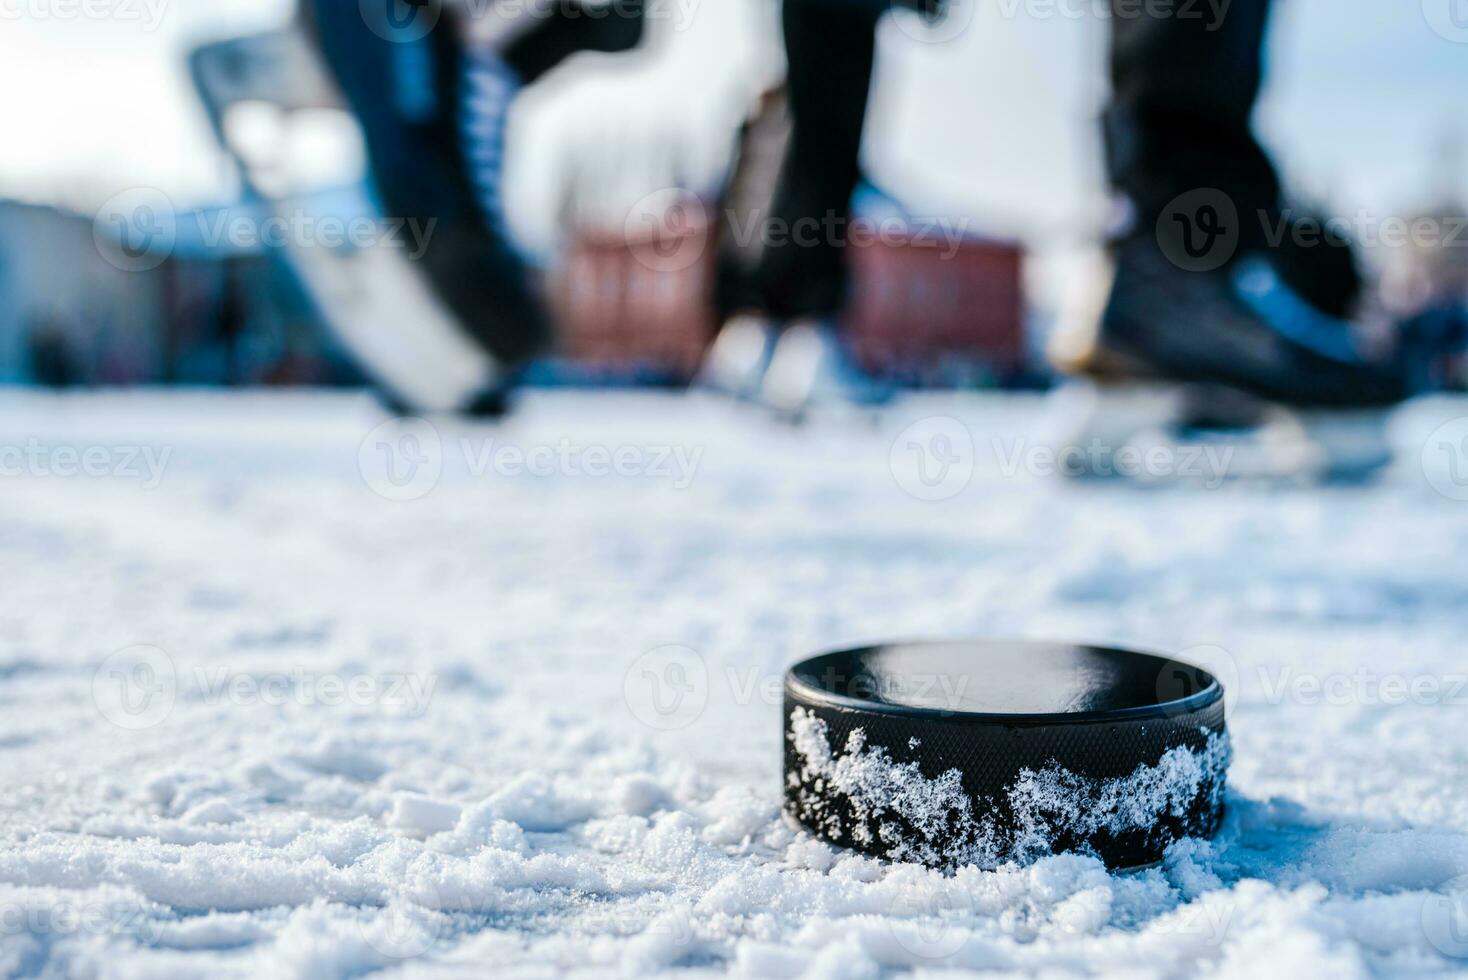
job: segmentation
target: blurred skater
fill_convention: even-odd
[[[1269,0],[1236,0],[1220,15],[1148,14],[1127,3],[1110,18],[1112,94],[1103,124],[1109,182],[1128,207],[1130,218],[1108,241],[1109,269],[1102,308],[1056,344],[1055,358],[1064,371],[1095,376],[1216,384],[1291,406],[1369,407],[1395,403],[1409,394],[1407,350],[1384,358],[1362,350],[1350,320],[1360,300],[1361,282],[1349,244],[1337,241],[1302,248],[1285,229],[1293,219],[1273,164],[1253,133],[1251,119],[1262,79]],[[793,414],[826,397],[868,401],[877,389],[856,369],[837,328],[846,293],[846,256],[838,239],[796,243],[785,236],[750,255],[730,250],[721,298],[725,324],[703,371],[706,383]],[[790,138],[769,218],[789,229],[802,219],[848,218],[875,56],[874,30],[886,6],[858,0],[783,0],[783,27],[789,67]]]

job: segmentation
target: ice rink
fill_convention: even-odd
[[[714,974],[856,978],[908,970],[1181,977],[1428,975],[1468,969],[1468,420],[1468,402],[1411,406],[1395,428],[1402,457],[1374,482],[1321,488],[1213,480],[1209,471],[1153,486],[1055,476],[1055,405],[1039,396],[929,396],[903,401],[879,417],[824,417],[797,431],[720,402],[674,395],[534,392],[505,424],[392,423],[359,394],[4,394],[0,414],[0,975],[544,976]],[[1234,695],[1228,822],[1218,840],[1176,844],[1161,867],[1116,876],[1081,855],[950,875],[836,853],[781,820],[779,677],[791,659],[823,647],[870,639],[953,635],[1087,639],[1181,652],[1214,666]]]

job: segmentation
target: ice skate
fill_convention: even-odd
[[[1099,304],[1071,311],[1069,327],[1058,334],[1049,351],[1056,366],[1074,379],[1054,396],[1061,439],[1082,448],[1088,475],[1118,475],[1157,479],[1182,476],[1183,463],[1206,450],[1227,464],[1223,477],[1359,478],[1391,460],[1384,427],[1389,410],[1410,393],[1400,357],[1373,360],[1362,352],[1352,323],[1318,309],[1278,273],[1266,254],[1250,254],[1216,271],[1187,271],[1170,261],[1154,241],[1137,236],[1117,245],[1103,279],[1110,284]]]

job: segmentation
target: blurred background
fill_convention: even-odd
[[[188,55],[198,44],[278,27],[293,16],[293,0],[122,0],[90,6],[57,0],[9,0],[0,11],[0,279],[0,382],[11,384],[352,385],[364,379],[323,324],[322,312],[267,244],[196,232],[223,226],[243,199],[239,172],[216,141],[189,77]],[[1105,22],[1085,3],[1056,3],[1052,16],[1007,17],[1005,3],[961,0],[944,25],[928,27],[895,16],[883,24],[859,211],[877,221],[892,213],[934,216],[963,233],[956,262],[892,241],[859,254],[848,315],[853,345],[868,367],[887,365],[894,335],[904,337],[913,383],[955,385],[1046,384],[1039,352],[1086,257],[1111,219],[1096,122],[1105,94]],[[775,0],[669,0],[640,50],[627,55],[579,54],[531,89],[514,106],[504,197],[509,221],[523,248],[544,270],[555,321],[556,346],[529,374],[544,383],[686,382],[716,330],[709,262],[651,272],[628,246],[628,215],[669,197],[716,206],[742,120],[783,71]],[[1462,214],[1468,193],[1468,32],[1439,17],[1441,4],[1282,0],[1272,27],[1268,84],[1257,122],[1295,194],[1361,227],[1379,228],[1385,220]],[[1362,240],[1362,252],[1387,306],[1405,314],[1433,291],[1463,289],[1466,248],[1424,250]],[[140,194],[174,210],[177,233],[160,255],[123,256],[105,227],[119,200],[137,202]],[[708,235],[696,220],[678,233]]]

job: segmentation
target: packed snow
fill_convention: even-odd
[[[1400,462],[1372,482],[1319,488],[1222,480],[1076,482],[1054,475],[1057,403],[1028,395],[909,398],[877,417],[837,414],[788,430],[750,410],[675,394],[532,393],[506,423],[390,422],[365,396],[108,393],[56,396],[10,391],[0,404],[0,976],[646,976],[873,977],[902,971],[1179,977],[1434,975],[1468,968],[1468,665],[1462,655],[1468,602],[1468,402],[1414,405],[1396,423]],[[780,678],[789,661],[822,648],[890,637],[1057,637],[1164,649],[1206,663],[1231,689],[1226,823],[1216,839],[1178,842],[1158,867],[1117,875],[1081,854],[948,873],[837,852],[782,819]]]

